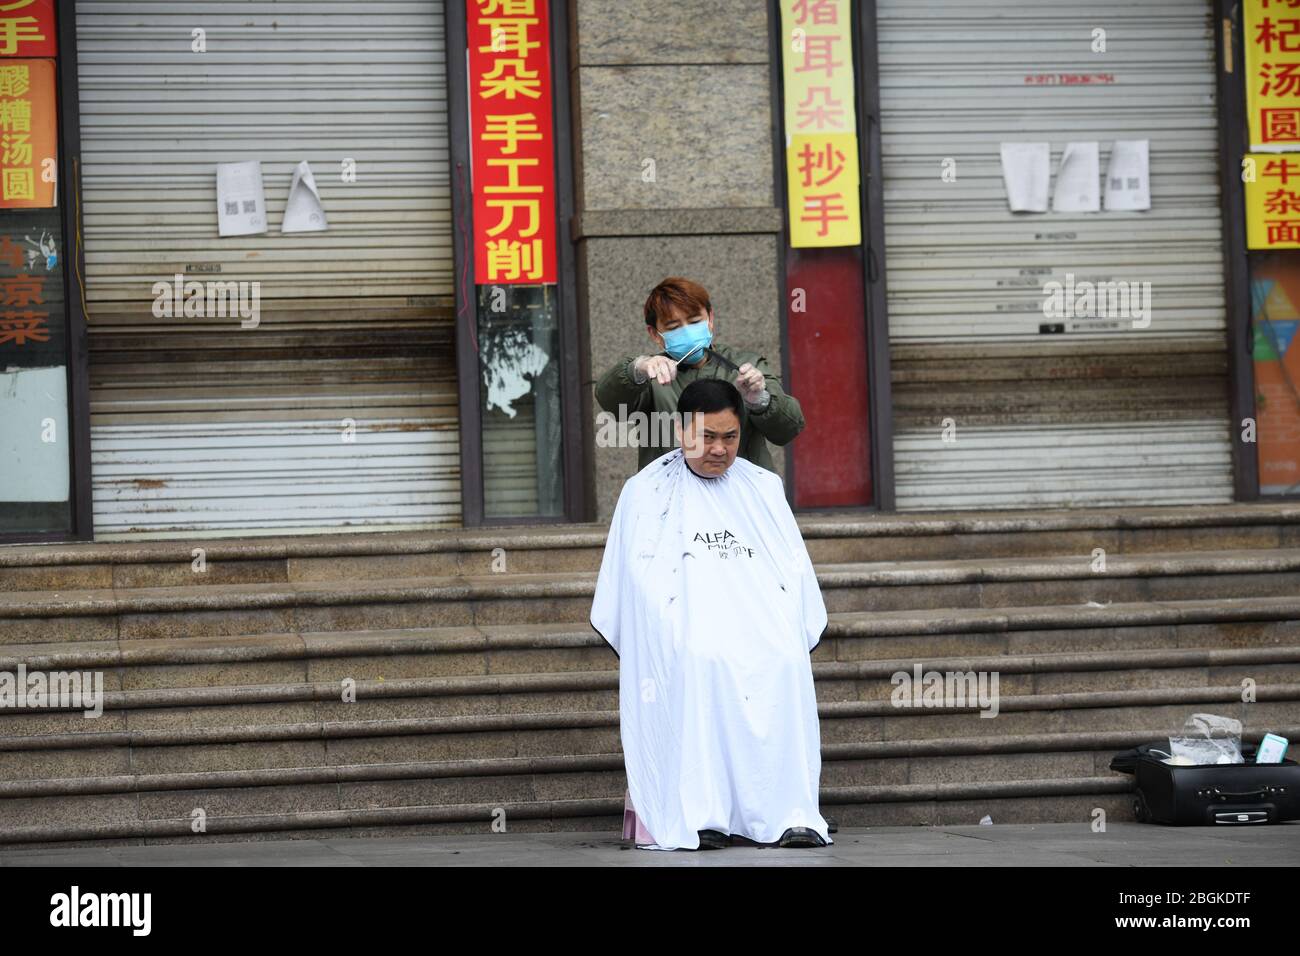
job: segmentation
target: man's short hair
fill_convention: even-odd
[[[711,305],[707,291],[700,285],[688,279],[680,277],[669,277],[660,282],[650,293],[644,306],[644,315],[647,326],[657,329],[658,319],[669,321],[675,313],[681,312],[687,320],[702,312],[711,312]]]
[[[724,379],[698,379],[687,386],[680,395],[677,408],[685,423],[687,414],[691,412],[714,413],[731,407],[739,421],[742,417],[742,396],[734,385]]]

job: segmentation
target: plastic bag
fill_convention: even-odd
[[[1173,757],[1186,757],[1195,765],[1244,763],[1241,748],[1242,723],[1235,719],[1209,714],[1197,713],[1191,715],[1184,723],[1182,736],[1170,736],[1170,750]]]

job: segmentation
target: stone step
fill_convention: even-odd
[[[360,679],[606,670],[616,658],[588,622],[491,626],[429,627],[86,642],[53,642],[0,645],[0,671],[12,671],[21,663],[31,670],[104,670],[107,689],[272,683],[353,677]],[[838,613],[830,615],[827,633],[813,655],[814,661],[926,658],[936,656],[993,655],[1193,648],[1279,647],[1300,644],[1300,598],[1265,597],[1158,602],[1115,602],[1102,608],[1071,605]]]
[[[290,537],[72,544],[0,547],[0,591],[120,589],[364,581],[496,573],[498,567],[509,573],[595,571],[599,568],[607,530],[603,524],[575,524],[542,530],[533,526],[505,527],[488,531],[440,530],[412,533],[351,534]],[[196,548],[202,550],[202,571],[198,570]]]
[[[607,669],[617,658],[590,625],[564,623],[490,627],[456,627],[264,634],[224,637],[85,642],[60,642],[0,645],[0,671],[13,670],[20,661],[32,670],[103,669],[114,689],[268,683],[309,680],[320,667],[331,667],[329,678],[351,676],[359,679]]]
[[[0,669],[97,670],[105,678],[105,715],[88,721],[77,712],[0,710],[0,844],[123,843],[483,831],[501,806],[512,829],[620,829],[623,786],[616,658],[586,620],[606,531],[597,525],[398,534],[205,541],[204,574],[191,571],[191,541],[0,548]],[[1094,808],[1131,820],[1131,779],[1106,769],[1114,752],[1176,732],[1190,712],[1207,711],[1247,719],[1246,738],[1300,732],[1300,505],[1243,506],[901,516],[820,515],[800,518],[832,617],[813,659],[822,732],[824,809],[844,827],[893,824],[1090,819]],[[998,717],[967,709],[894,706],[892,677],[918,664],[925,670],[998,673]],[[200,804],[210,816],[207,835],[190,833],[190,812]],[[343,678],[357,680],[357,704],[340,700]],[[1253,681],[1258,703],[1240,704],[1246,680]],[[1096,547],[1106,551],[1106,571],[1091,569]]]
[[[1092,570],[1092,559],[1086,555],[971,559],[924,562],[877,562],[868,564],[819,566],[816,572],[829,612],[980,608],[1073,604],[1083,607],[1119,602],[1192,600],[1197,598],[1294,597],[1300,594],[1300,548],[1247,551],[1174,552],[1157,555],[1109,556],[1104,574]]]
[[[316,721],[616,708],[615,658],[597,635],[558,624],[524,627],[398,631],[68,644],[9,645],[0,660],[0,671],[97,671],[104,677],[105,715],[88,722],[79,711],[0,711],[0,737],[109,731],[273,721],[292,724]],[[1295,620],[1275,619],[1293,613],[1296,602],[1269,598],[1229,602],[1117,605],[1084,613],[1069,607],[835,616],[813,658],[819,698],[824,702],[883,698],[892,693],[891,674],[913,670],[998,671],[1003,696],[1240,683],[1245,678],[1275,684],[1295,683],[1300,642]],[[341,702],[342,680],[357,680],[358,703]]]
[[[138,826],[82,827],[75,829],[29,828],[14,841],[0,844],[0,849],[20,850],[89,847],[107,849],[120,846],[208,844],[216,842],[266,842],[305,839],[391,839],[490,834],[492,817],[499,809],[427,807],[327,814],[285,815],[213,821],[206,834],[192,834],[189,825],[169,821]],[[961,799],[951,792],[922,790],[914,802],[828,803],[841,797],[837,792],[823,790],[823,812],[843,828],[974,825],[987,813],[997,822],[1070,822],[1092,825],[1098,809],[1105,811],[1110,822],[1133,822],[1132,796],[1123,783],[1106,778],[1095,793],[1074,794],[1075,787],[1065,788],[1066,792],[1022,796],[1024,788],[1008,793],[985,791]],[[545,832],[590,833],[605,839],[620,832],[622,825],[622,801],[604,800],[587,803],[568,802],[512,807],[508,832],[517,834]],[[835,841],[870,841],[870,834],[834,834]],[[114,835],[142,831],[150,834],[145,836]],[[879,796],[894,797],[891,790]]]
[[[393,787],[351,789],[328,783],[317,787],[274,788],[253,805],[258,812],[238,813],[247,803],[241,800],[214,800],[214,810],[205,814],[205,833],[193,833],[194,802],[175,795],[132,794],[101,798],[73,797],[65,815],[51,802],[29,822],[0,828],[0,847],[39,844],[47,846],[209,842],[337,836],[397,836],[434,833],[491,833],[494,821],[504,819],[508,831],[575,830],[616,833],[621,829],[623,795],[574,799],[538,800],[505,798],[482,803],[446,804],[399,803],[395,806],[364,806],[315,809],[336,802],[382,802],[383,795],[397,796]],[[987,814],[996,822],[1093,822],[1100,808],[1112,822],[1134,822],[1131,777],[1113,773],[1086,777],[978,782],[970,781],[821,788],[821,809],[842,827],[974,824]]]
[[[0,801],[91,794],[215,791],[273,786],[371,783],[385,781],[461,781],[463,787],[480,787],[504,778],[528,778],[535,794],[557,795],[545,778],[552,775],[584,776],[623,775],[622,754],[617,752],[535,757],[507,757],[441,761],[313,765],[168,773],[99,772],[76,777],[31,775],[0,782]],[[908,741],[875,741],[829,745],[823,748],[823,784],[830,786],[859,786],[874,783],[920,783],[969,779],[974,768],[977,776],[992,779],[1020,779],[1082,776],[1105,773],[1115,752],[1165,736],[1163,730],[1145,733],[1131,731],[1049,734]],[[1276,725],[1271,731],[1291,737],[1300,727]],[[1256,743],[1261,733],[1246,733],[1246,740]],[[621,784],[609,794],[622,793]]]
[[[383,583],[343,582],[0,593],[0,644],[189,638],[322,631],[570,622],[583,623],[588,617],[596,577],[590,573],[520,574],[394,580]],[[1090,559],[1078,557],[988,558],[927,562],[882,562],[818,567],[818,577],[829,613],[1076,604],[1082,608],[1143,601],[1166,602],[1206,598],[1293,597],[1300,593],[1300,548],[1247,551],[1188,552],[1110,557],[1104,573],[1093,572]]]
[[[131,729],[8,735],[0,740],[0,780],[10,783],[37,778],[268,769],[348,763],[405,763],[435,760],[619,753],[618,710],[507,713],[288,722],[283,711],[252,706],[196,713],[155,715],[154,725]],[[1149,732],[1152,727],[1162,728],[1155,737],[1176,732],[1190,712],[1207,710],[1243,719],[1249,732],[1300,724],[1300,684],[1259,684],[1256,701],[1243,716],[1239,685],[1148,688],[1001,697],[996,718],[980,717],[977,708],[894,707],[888,699],[820,702],[822,747],[979,738],[991,741],[1049,733]]]
[[[31,670],[103,669],[111,689],[274,682],[247,678],[310,679],[310,662],[337,659],[349,662],[329,677],[410,677],[607,669],[614,654],[589,625],[558,624],[487,627],[424,628],[98,642],[58,642],[0,645],[0,672],[24,664]],[[1297,642],[1300,601],[1283,597],[1200,601],[1116,603],[1099,609],[1067,606],[832,614],[814,660],[914,657],[912,640],[920,640],[930,654],[1053,653],[1086,647],[1102,649],[1274,646]]]
[[[1300,505],[1273,502],[1259,509],[1254,503],[1210,507],[1066,511],[924,513],[827,520],[805,513],[798,520],[814,564],[892,561],[943,560],[990,557],[1089,555],[1098,547],[1112,555],[1210,550],[1257,550],[1300,546]]]
[[[260,821],[307,814],[303,827],[336,826],[341,814],[391,812],[363,818],[376,827],[416,821],[486,825],[495,809],[505,809],[508,828],[514,818],[577,822],[602,800],[617,811],[626,785],[620,753],[538,758],[483,758],[451,762],[378,763],[185,774],[120,774],[109,777],[0,783],[0,845],[67,840],[132,839],[185,834],[196,808],[206,814],[209,839],[261,831]],[[1101,805],[1113,819],[1131,821],[1130,779],[1108,769],[1115,752],[1164,735],[1161,727],[1147,732],[1121,731],[1073,734],[833,745],[823,748],[822,810],[845,826],[884,825],[884,821],[925,823],[962,818],[945,814],[988,813],[1030,813],[1035,822],[1091,821],[1092,809]],[[1278,726],[1277,731],[1294,736],[1300,726]],[[1039,811],[1023,807],[1036,797],[1042,802]]]
[[[621,802],[627,782],[621,767],[602,771],[455,777],[327,779],[279,784],[267,781],[254,785],[178,790],[148,790],[141,788],[115,793],[76,792],[59,795],[0,799],[0,841],[7,842],[12,834],[37,825],[69,827],[126,821],[190,820],[197,809],[207,816],[224,818],[289,813],[409,808],[423,806],[474,805],[494,807],[558,801],[602,799]],[[982,777],[934,778],[897,783],[889,765],[860,766],[851,771],[831,765],[823,776],[823,789],[880,794],[889,787],[915,791],[925,787],[959,784]],[[1013,766],[994,764],[1014,775],[983,778],[1015,783],[1026,780],[1061,782],[1109,775],[1109,770],[1092,771],[1093,759],[1082,757],[1053,765],[1048,754],[1042,760]],[[1044,776],[1021,773],[1036,765]],[[965,769],[972,772],[983,765],[975,763]],[[830,783],[831,778],[845,778],[845,783]],[[963,767],[948,764],[948,773]]]
[[[330,678],[270,683],[104,690],[101,715],[87,719],[85,711],[34,707],[0,710],[0,738],[238,725],[246,722],[289,724],[551,713],[581,713],[618,709],[618,674],[616,670],[448,677],[360,678],[344,663],[339,672],[355,682],[355,701],[343,700],[343,680]],[[1241,687],[1247,679],[1261,686],[1300,685],[1300,645],[1285,647],[1232,649],[1194,649],[1021,656],[932,657],[924,660],[821,661],[813,664],[817,701],[828,704],[891,700],[901,675],[913,680],[917,672],[997,673],[999,697],[1016,699],[1127,690],[1156,690],[1207,687]]]
[[[524,526],[477,530],[449,529],[422,532],[40,545],[0,546],[0,591],[83,590],[389,580],[487,574],[502,564],[508,573],[597,571],[607,530],[604,524],[574,524],[548,528]],[[816,564],[1092,554],[1098,546],[1110,554],[1229,549],[1248,550],[1300,547],[1300,507],[1284,502],[1253,502],[1240,504],[1110,509],[967,512],[929,512],[921,514],[803,514],[797,520]],[[202,548],[205,571],[195,571],[195,548]]]

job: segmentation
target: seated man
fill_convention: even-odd
[[[780,846],[823,846],[832,841],[819,810],[820,740],[810,655],[827,625],[827,614],[813,567],[777,474],[737,456],[742,396],[728,381],[698,380],[682,391],[675,428],[680,446],[657,458],[626,482],[618,499],[600,569],[590,618],[593,626],[620,656],[620,723],[630,799],[643,846],[658,849],[727,846],[731,835]]]

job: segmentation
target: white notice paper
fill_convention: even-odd
[[[1052,206],[1055,212],[1100,212],[1100,179],[1098,142],[1089,142],[1069,142],[1064,148],[1057,174]]]
[[[325,231],[328,227],[322,203],[308,162],[304,160],[295,169],[283,216],[281,233],[315,231]]]
[[[267,232],[266,207],[260,161],[253,160],[239,163],[220,163],[216,165],[219,236],[229,236],[258,234]]]
[[[1003,176],[1011,211],[1047,212],[1048,188],[1050,176],[1050,147],[1047,142],[1037,143],[1001,143],[1001,156]]]
[[[1113,145],[1108,168],[1105,192],[1105,205],[1107,210],[1146,210],[1151,208],[1149,185],[1149,139],[1136,140],[1116,140]]]

